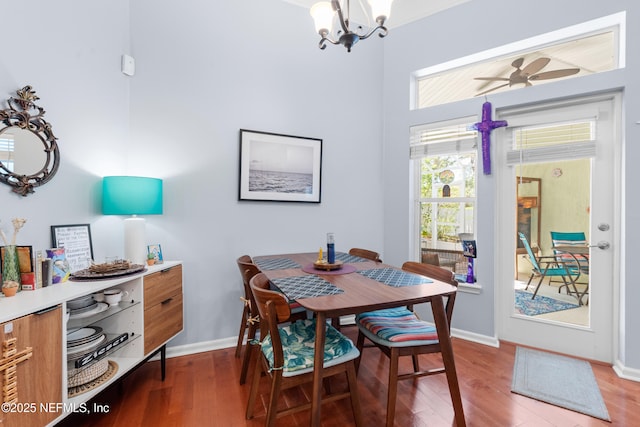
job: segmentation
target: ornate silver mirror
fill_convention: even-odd
[[[18,97],[11,97],[8,101],[8,108],[0,111],[0,116],[3,126],[0,130],[0,181],[12,187],[12,191],[24,196],[34,192],[34,188],[43,185],[51,179],[57,171],[60,162],[58,146],[50,124],[44,120],[45,110],[34,103],[39,99],[30,85],[16,91]]]

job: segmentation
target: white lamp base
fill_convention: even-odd
[[[125,250],[124,257],[132,263],[144,265],[146,257],[145,234],[145,221],[143,218],[135,217],[124,219],[124,244]]]

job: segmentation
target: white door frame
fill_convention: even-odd
[[[613,179],[612,212],[610,222],[611,229],[610,242],[612,246],[612,288],[611,319],[607,319],[610,341],[606,346],[611,348],[593,348],[591,352],[577,351],[572,344],[578,335],[586,336],[590,333],[596,334],[591,327],[587,328],[573,325],[537,321],[513,314],[514,299],[513,292],[513,255],[515,251],[514,229],[504,224],[515,224],[515,197],[510,190],[514,184],[513,174],[506,164],[505,129],[495,133],[498,143],[495,158],[496,172],[496,252],[494,269],[496,281],[495,296],[495,321],[498,339],[505,339],[522,344],[607,362],[617,361],[618,351],[620,296],[620,264],[621,192],[621,181],[620,170],[622,143],[620,134],[621,126],[621,93],[610,93],[597,96],[581,97],[570,100],[543,103],[518,110],[518,112],[539,110],[542,115],[548,109],[599,102],[608,100],[612,102],[613,125],[613,157],[611,167]],[[504,119],[507,114],[517,109],[498,111],[497,117]],[[591,233],[592,244],[598,240],[597,234]],[[601,219],[592,216],[592,222],[598,223]],[[598,202],[592,199],[591,206]],[[591,230],[596,227],[592,223]]]

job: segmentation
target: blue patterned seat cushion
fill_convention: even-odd
[[[283,376],[299,375],[313,370],[314,362],[315,330],[316,323],[314,318],[305,320],[299,320],[294,323],[279,328],[280,338],[282,343],[284,357]],[[327,324],[324,354],[324,367],[333,366],[358,357],[359,353],[353,342],[330,325]],[[261,342],[262,351],[269,362],[270,369],[274,370],[273,351],[270,335]]]
[[[394,308],[362,313],[356,317],[356,323],[364,334],[373,341],[388,346],[408,346],[417,345],[434,344],[438,342],[437,332],[434,326],[426,322],[421,320],[411,311],[406,308]]]

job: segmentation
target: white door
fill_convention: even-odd
[[[617,311],[619,247],[620,183],[620,94],[602,96],[515,109],[497,111],[499,118],[508,122],[508,127],[493,133],[496,140],[497,231],[496,282],[497,307],[496,318],[499,339],[590,359],[611,362],[614,355],[614,339],[617,335],[615,316]],[[549,231],[581,231],[576,229],[550,230],[560,220],[545,218],[545,201],[556,209],[562,205],[561,216],[565,220],[581,210],[586,211],[585,231],[590,245],[590,270],[587,276],[589,291],[586,306],[581,308],[588,315],[585,324],[568,323],[544,316],[524,315],[514,309],[515,292],[514,288],[516,240],[516,176],[529,165],[554,165],[541,178],[542,186],[541,203],[540,251],[545,255],[551,253]],[[566,143],[548,146],[543,143],[532,149],[514,149],[523,145],[520,130],[542,128],[567,130],[564,126],[573,123],[584,131],[586,123],[590,123],[592,140],[578,136]],[[564,196],[555,194],[562,179],[570,180],[570,176],[563,176],[563,162],[580,162],[588,170],[581,183],[587,189],[588,205],[586,209],[571,201],[570,193]],[[531,288],[535,287],[538,279],[534,277]],[[566,227],[573,227],[570,220]]]

